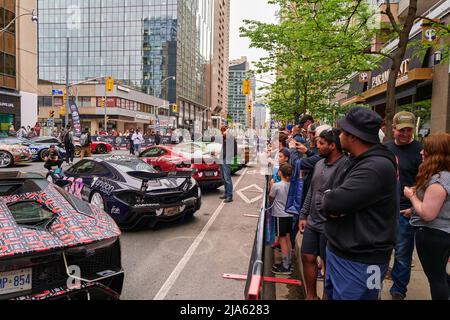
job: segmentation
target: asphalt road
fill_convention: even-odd
[[[146,300],[151,299],[236,300],[242,300],[244,296],[245,281],[227,280],[223,278],[223,274],[247,274],[258,219],[253,215],[258,215],[261,204],[263,177],[251,166],[237,173],[233,178],[235,190],[247,189],[235,194],[233,204],[224,204],[219,198],[223,191],[223,187],[216,191],[204,193],[201,209],[197,212],[192,220],[159,226],[154,230],[147,230],[123,233],[121,238],[122,250],[122,261],[125,272],[125,280],[122,299]],[[29,172],[44,172],[43,163],[32,163],[9,169],[0,169],[0,172],[14,170]],[[114,152],[124,154],[125,152]]]

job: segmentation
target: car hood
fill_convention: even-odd
[[[46,189],[38,193],[37,192],[0,198],[0,258],[30,254],[37,252],[49,251],[83,245],[117,237],[121,234],[119,229],[111,217],[101,210],[91,205],[86,204],[91,210],[92,215],[83,214],[76,209],[50,184]],[[58,217],[55,220],[48,229],[34,229],[17,224],[8,207],[8,203],[16,202],[25,199],[31,199],[44,205]]]

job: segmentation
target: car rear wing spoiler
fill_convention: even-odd
[[[195,170],[189,170],[191,171],[169,172],[153,173],[142,171],[137,171],[127,172],[127,174],[142,181],[141,192],[145,192],[148,188],[148,182],[152,180],[166,179],[173,178],[182,178],[187,179],[192,177],[195,172]]]

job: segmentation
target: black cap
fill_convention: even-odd
[[[346,117],[338,121],[338,125],[342,130],[355,136],[365,142],[375,144],[379,144],[380,142],[379,133],[383,120],[376,112],[369,109],[360,107],[356,107],[351,109],[347,114]]]

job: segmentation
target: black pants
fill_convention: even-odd
[[[60,160],[54,161],[49,161],[45,162],[44,167],[45,168],[50,171],[51,169],[52,171],[52,167],[57,166],[59,168],[61,168],[63,162],[64,162],[61,158]]]
[[[450,276],[447,274],[446,269],[450,253],[450,234],[439,230],[423,227],[416,228],[416,244],[418,255],[430,285],[432,300],[450,300]]]
[[[74,155],[75,151],[74,149],[68,149],[70,148],[66,149],[66,162],[67,164],[72,163],[73,163],[74,159]]]
[[[135,155],[134,146],[133,142],[130,142],[130,155]]]

